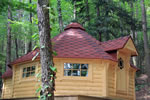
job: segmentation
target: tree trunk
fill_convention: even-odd
[[[131,14],[131,16],[134,17],[134,5],[132,0],[130,2]],[[135,41],[135,29],[132,25],[131,27],[131,32],[133,40]]]
[[[28,48],[28,40],[26,35],[25,37],[24,40],[25,38],[24,45],[24,54],[27,54]]]
[[[74,14],[73,12],[74,16],[74,20],[77,20],[77,16],[76,7],[76,0],[74,0],[73,4],[74,6],[74,12],[73,10]]]
[[[89,11],[89,7],[88,0],[85,0],[86,9],[86,13],[87,17],[86,15],[88,23],[89,25],[90,23],[90,18]]]
[[[59,22],[60,32],[63,32],[63,23],[62,19],[61,6],[61,0],[57,0],[57,3],[58,15]]]
[[[31,51],[32,51],[32,38],[30,37],[30,40],[29,40],[27,53]],[[31,25],[32,23],[32,12],[30,10],[30,16],[29,17]],[[33,36],[32,35],[32,27],[30,25],[30,36]],[[32,2],[32,0],[29,0],[30,5]],[[29,8],[32,9],[32,8],[33,7]]]
[[[16,51],[16,58],[20,57],[19,56],[18,53],[18,39],[16,37],[15,41]]]
[[[97,18],[98,20],[100,16],[100,12],[99,5],[96,5],[97,13]],[[101,32],[98,31],[99,36],[99,40],[101,43],[102,39],[102,35]],[[99,26],[99,25],[98,24],[98,26]]]
[[[133,57],[133,63],[136,67],[138,65],[139,59],[138,58],[140,57]],[[135,31],[135,40],[134,41],[136,46],[138,46],[138,33],[139,32]],[[138,11],[139,7],[138,9],[138,4],[136,4],[136,11],[134,15],[136,19],[137,18],[138,20],[138,15],[139,9]],[[138,0],[135,1],[138,2]],[[140,64],[139,66],[141,66]],[[140,56],[140,55],[139,54],[139,56]]]
[[[7,28],[7,48],[6,61],[6,70],[9,68],[8,65],[9,64],[11,63],[11,27],[10,26],[11,22],[9,21],[8,21]],[[12,15],[10,6],[8,4],[8,20],[11,20],[12,20]]]
[[[1,46],[1,53],[5,52],[4,51],[4,47],[5,43],[4,45],[5,38],[3,34],[3,36]]]
[[[142,14],[142,22],[143,34],[144,40],[143,38],[144,42],[144,46],[145,56],[145,60],[146,72],[149,77],[150,80],[150,56],[148,42],[147,28],[147,24],[146,13],[145,7],[144,0],[141,0],[141,4]]]
[[[50,30],[49,11],[49,8],[48,10],[49,4],[49,0],[38,0],[37,7],[38,23],[39,32],[40,46],[40,55],[41,67],[42,79],[41,77],[42,84],[41,95],[45,95],[46,96],[46,100],[54,100],[54,84],[55,80],[53,76],[52,78],[52,74],[54,77],[55,73],[51,70],[50,66],[53,66],[53,62],[52,49],[51,39]],[[52,96],[47,96],[50,94]]]

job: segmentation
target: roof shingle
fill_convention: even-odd
[[[126,44],[128,40],[131,36],[124,36],[126,37],[121,37],[117,39],[113,40],[105,41],[106,42],[101,42],[101,46],[103,47],[104,51],[111,51],[123,48],[125,44]]]
[[[9,67],[6,72],[2,75],[3,76],[1,77],[6,79],[7,78],[11,78],[12,76],[12,71]]]

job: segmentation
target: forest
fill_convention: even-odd
[[[150,81],[148,77],[148,82],[141,84],[139,84],[138,80],[141,75],[146,75],[150,77],[150,0],[50,0],[50,6],[46,8],[49,9],[50,23],[50,27],[51,39],[57,35],[62,32],[65,27],[72,22],[77,22],[81,24],[86,30],[90,34],[95,38],[100,41],[104,41],[111,40],[124,36],[131,35],[139,54],[137,57],[132,57],[131,62],[141,70],[137,72],[136,79],[136,89],[137,93],[142,90],[148,94],[149,90],[144,88],[150,85],[149,83]],[[38,19],[37,8],[37,0],[0,0],[0,76],[5,72],[9,63],[35,49],[40,46],[39,41]],[[0,89],[2,86],[2,80],[0,77]]]

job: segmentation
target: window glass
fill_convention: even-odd
[[[23,78],[33,76],[35,75],[35,66],[30,66],[32,67],[27,67],[23,68],[22,78],[23,76]]]
[[[71,70],[64,70],[64,76],[71,76]]]
[[[87,77],[88,75],[88,64],[84,64],[70,63],[64,63],[64,76],[78,76]]]

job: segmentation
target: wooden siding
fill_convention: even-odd
[[[116,77],[115,79],[116,75],[115,77],[116,72],[116,68],[115,65],[110,65],[108,71],[108,96],[113,97],[116,95]]]
[[[11,98],[12,96],[11,97],[12,87],[12,79],[10,78],[6,79],[4,79],[3,82],[4,86],[3,84],[2,93],[2,98]]]
[[[130,68],[129,73],[129,83],[128,92],[128,96],[130,100],[135,100],[135,76],[134,78],[135,74],[135,70],[132,68]]]
[[[55,94],[56,96],[63,95],[79,95],[96,96],[101,96],[105,95],[105,83],[104,79],[105,75],[104,75],[105,73],[104,66],[107,66],[107,63],[104,61],[105,62],[101,62],[101,60],[85,59],[55,59],[55,65],[57,68],[58,69],[56,83],[56,89]],[[88,75],[88,77],[84,77],[68,76],[64,76],[63,73],[64,75],[63,71],[64,63],[78,63],[89,64]]]
[[[61,58],[55,58],[54,61],[56,68],[57,66],[58,73],[57,71],[56,87],[55,96],[59,96],[78,95],[82,95],[98,97],[104,97],[117,99],[119,98],[123,98],[127,100],[135,100],[134,81],[134,79],[135,69],[131,68],[129,64],[125,65],[125,71],[127,74],[127,79],[125,83],[121,83],[122,85],[127,83],[127,87],[126,91],[122,92],[118,91],[117,88],[117,83],[116,81],[118,76],[117,75],[118,63],[107,60],[89,59],[74,59],[65,58],[59,59]],[[39,96],[35,92],[38,87],[40,83],[36,77],[22,78],[22,69],[29,66],[34,65],[36,66],[36,74],[40,73],[41,68],[40,63],[39,61],[33,61],[35,62],[26,63],[19,65],[17,65],[13,66],[13,81],[8,80],[4,80],[7,82],[4,82],[4,86],[9,82],[14,85],[9,87],[12,88],[12,92],[11,90],[10,95],[6,97],[19,98],[35,97]],[[64,63],[65,63],[78,63],[89,64],[88,75],[88,77],[65,76],[64,75],[63,71]],[[122,52],[118,52],[118,57],[122,57],[125,61],[126,64],[129,60],[129,57],[121,51]],[[2,94],[6,95],[4,90]]]
[[[13,78],[14,76],[13,85],[13,96],[12,94],[13,98],[29,97],[33,97],[37,96],[36,94],[37,82],[36,78],[33,76],[34,77],[22,78],[22,71],[24,67],[34,66],[32,65],[36,66],[37,69],[38,67],[38,63],[40,62],[31,62],[33,63],[29,63],[21,65],[13,66],[14,70],[13,73],[14,71]]]

